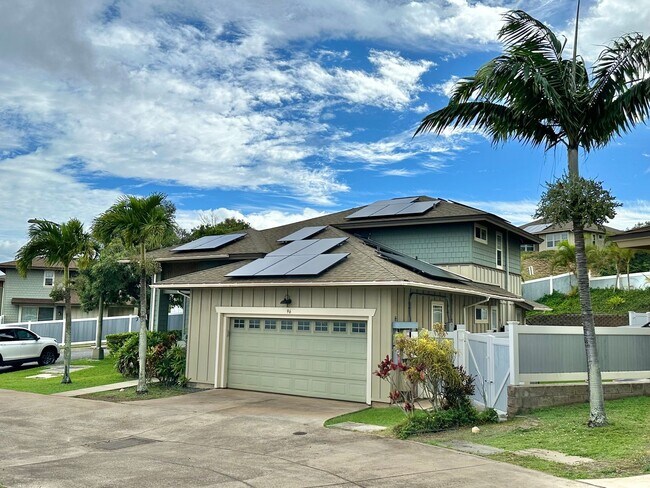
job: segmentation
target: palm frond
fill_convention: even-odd
[[[513,10],[508,12],[504,16],[505,25],[500,29],[498,35],[499,39],[504,43],[507,52],[512,49],[517,50],[521,46],[526,45],[533,53],[537,53],[552,61],[559,61],[562,55],[563,45],[552,31],[545,25],[522,10]]]
[[[512,138],[534,146],[543,145],[548,148],[552,147],[558,143],[558,137],[552,127],[544,124],[534,117],[529,117],[522,113],[507,106],[481,101],[451,104],[446,107],[429,115],[423,119],[415,134],[427,132],[433,132],[439,134],[447,128],[457,128],[474,127],[490,136],[494,145]]]
[[[612,46],[605,48],[600,54],[592,68],[593,85],[590,105],[605,105],[619,94],[625,91],[629,86],[650,75],[650,38],[646,39],[639,33],[624,35],[615,41]]]

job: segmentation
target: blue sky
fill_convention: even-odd
[[[564,151],[545,152],[511,143],[494,148],[478,133],[467,131],[411,137],[421,117],[445,104],[455,78],[471,74],[501,50],[496,37],[504,10],[521,7],[562,33],[571,33],[575,1],[471,1],[461,0],[409,2],[368,0],[290,1],[63,1],[55,2],[24,1],[0,5],[0,258],[9,260],[26,238],[27,219],[37,217],[60,221],[76,216],[88,224],[121,195],[163,191],[177,205],[179,223],[190,229],[202,215],[244,218],[260,229],[395,196],[425,194],[468,203],[520,224],[529,221],[546,182],[562,174],[566,166]],[[644,192],[650,180],[650,128],[641,126],[606,149],[582,157],[581,174],[603,180],[624,205],[612,225],[622,228],[650,219],[650,200]],[[626,31],[646,32],[650,23],[650,0],[584,0],[579,47],[587,61],[595,58],[600,46]]]

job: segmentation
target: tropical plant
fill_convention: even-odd
[[[146,393],[148,389],[146,379],[147,327],[147,297],[146,290],[148,273],[152,272],[152,268],[147,262],[146,256],[147,248],[154,247],[165,241],[176,226],[174,220],[175,208],[173,204],[167,200],[165,194],[155,193],[147,197],[125,196],[94,220],[93,232],[102,243],[108,244],[115,239],[121,240],[125,247],[137,250],[137,254],[134,258],[140,274],[140,305],[139,310],[140,324],[139,347],[139,367],[138,384],[136,389],[137,393]]]
[[[183,237],[183,242],[189,242],[205,236],[228,234],[248,229],[250,228],[250,224],[244,220],[232,218],[227,218],[223,220],[219,220],[217,215],[213,213],[203,214],[200,218],[201,224],[191,229],[187,236]]]
[[[556,267],[567,269],[571,274],[575,276],[576,268],[576,262],[575,245],[570,244],[568,241],[561,241],[558,245],[554,255],[551,261],[551,271],[554,272]]]
[[[96,343],[93,352],[93,359],[103,359],[104,353],[101,343],[103,324],[103,314],[105,305],[120,305],[134,302],[139,292],[137,288],[139,280],[137,271],[132,264],[122,263],[119,259],[123,253],[123,247],[118,243],[113,243],[100,249],[93,260],[89,262],[85,268],[81,270],[76,280],[76,288],[83,311],[98,310],[98,316],[96,330]]]
[[[16,255],[17,269],[20,275],[25,277],[34,259],[43,258],[49,266],[61,265],[63,269],[63,280],[62,287],[52,292],[62,296],[65,308],[64,333],[64,371],[62,383],[71,383],[70,373],[71,353],[71,293],[73,286],[70,274],[70,267],[74,260],[78,259],[82,262],[93,254],[94,248],[90,236],[84,230],[83,225],[78,219],[72,219],[61,224],[41,219],[34,219],[29,221],[29,241],[19,249]]]
[[[504,14],[505,23],[498,33],[504,47],[504,53],[484,65],[471,77],[460,80],[455,86],[448,105],[424,118],[415,134],[431,131],[438,134],[449,128],[476,127],[498,144],[512,139],[534,146],[542,146],[547,150],[562,144],[567,149],[569,177],[573,180],[579,177],[578,159],[580,149],[586,152],[606,146],[613,138],[627,132],[648,117],[650,110],[650,41],[637,33],[624,35],[603,50],[592,66],[590,75],[583,60],[577,57],[577,19],[572,59],[563,57],[565,44],[543,23],[519,9]],[[583,319],[590,391],[590,426],[601,426],[607,423],[590,301],[588,276],[586,263],[583,221],[577,219],[572,222],[576,240],[577,272],[579,291],[583,308]]]

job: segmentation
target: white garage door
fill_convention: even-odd
[[[242,389],[362,402],[366,402],[366,368],[367,323],[363,321],[335,321],[298,319],[288,320],[261,318],[233,318],[230,322],[228,373],[228,387]]]

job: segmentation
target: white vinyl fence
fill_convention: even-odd
[[[531,300],[536,300],[548,294],[558,291],[567,294],[577,283],[577,279],[570,273],[563,274],[546,277],[527,281],[522,284],[522,294],[524,298]],[[628,274],[622,274],[618,276],[614,275],[590,278],[590,288],[611,288],[628,289]],[[629,284],[631,289],[644,289],[650,286],[650,272],[642,272],[629,274]]]
[[[43,337],[51,337],[63,344],[65,340],[64,335],[64,320],[52,320],[54,321],[26,322],[7,324],[4,326],[19,327],[23,327],[28,329]],[[104,317],[102,332],[102,341],[105,341],[106,335],[119,333],[139,331],[139,318],[130,314],[129,316],[109,317]],[[87,318],[85,319],[73,319],[71,329],[72,337],[71,344],[79,344],[94,343],[96,339],[97,318]]]
[[[454,341],[457,352],[456,363],[474,377],[476,389],[473,399],[478,404],[493,408],[500,413],[507,413],[507,386],[540,382],[577,381],[587,381],[586,358],[582,327],[509,325],[507,333],[469,334],[461,324],[456,331],[448,333],[448,337]],[[596,327],[597,343],[603,380],[615,380],[650,378],[650,328],[610,327]]]
[[[630,311],[628,313],[629,317],[629,321],[628,323],[630,327],[643,327],[650,323],[650,312],[636,312]]]

